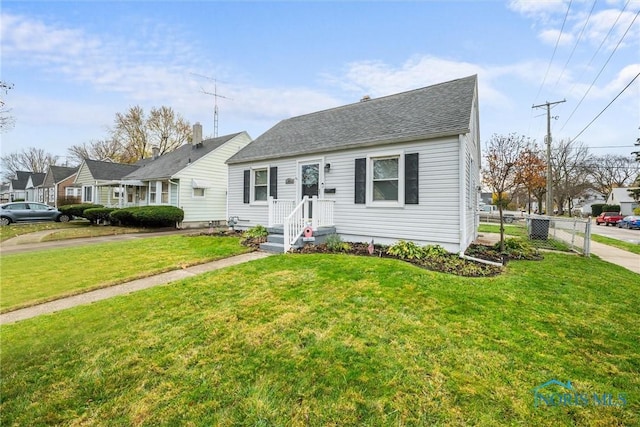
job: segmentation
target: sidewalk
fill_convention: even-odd
[[[200,274],[266,257],[272,255],[264,252],[251,252],[248,253],[186,268],[172,271],[141,279],[60,299],[30,307],[0,314],[0,325],[16,322],[44,314],[49,314],[79,305],[83,305],[120,295],[126,294],[156,286],[163,285]]]

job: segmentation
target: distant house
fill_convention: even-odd
[[[202,141],[202,125],[195,123],[192,142],[160,156],[155,149],[152,157],[141,161],[133,165],[126,165],[93,161],[85,161],[80,167],[75,183],[82,186],[82,201],[100,204],[112,207],[123,207],[157,205],[169,205],[179,207],[184,211],[183,227],[205,226],[211,223],[226,223],[227,215],[227,159],[251,142],[250,137],[245,131]]]
[[[8,183],[1,183],[0,186],[0,203],[4,203],[9,202],[10,198],[10,184]]]
[[[44,202],[43,197],[42,186],[43,180],[44,182],[45,173],[31,173],[28,178],[25,187],[25,199],[28,201],[40,202]]]
[[[79,203],[81,200],[81,187],[74,186],[74,180],[78,171],[78,167],[50,166],[48,169],[42,184],[43,198],[45,203],[56,207],[62,204],[68,204]]]
[[[26,200],[26,187],[29,177],[32,172],[28,171],[16,171],[16,178],[11,180],[9,184],[9,201],[22,200]]]
[[[202,140],[202,128],[200,124],[195,123],[192,142],[160,156],[155,155],[152,159],[126,175],[110,184],[115,191],[119,191],[122,196],[116,204],[125,206],[138,205],[170,205],[182,208],[184,212],[183,227],[205,226],[211,222],[216,223],[227,222],[227,169],[226,160],[252,141],[246,131],[210,139]]]
[[[633,199],[628,191],[628,188],[613,188],[607,199],[605,203],[609,205],[620,205],[621,209],[621,214],[626,216],[629,215],[633,215],[633,210],[639,206],[638,202]]]
[[[302,234],[310,227],[318,234],[325,228],[334,229],[345,241],[390,244],[401,239],[414,241],[419,244],[438,244],[452,252],[462,252],[477,236],[477,211],[480,189],[480,148],[477,76],[472,76],[376,99],[365,98],[357,103],[283,120],[228,160],[229,170],[229,214],[241,229],[259,225],[271,227],[274,246],[270,249],[283,251],[300,242]],[[278,241],[284,241],[278,250]]]
[[[88,203],[100,204],[108,206],[119,200],[119,195],[114,192],[112,188],[106,185],[114,180],[118,180],[137,169],[139,166],[127,164],[122,164],[105,161],[101,161],[85,159],[79,167],[76,175],[74,179],[73,184],[81,189],[81,203]]]

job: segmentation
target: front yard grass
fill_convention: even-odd
[[[42,241],[50,241],[77,238],[93,237],[122,234],[152,232],[157,230],[141,228],[93,225],[88,221],[83,219],[77,219],[67,223],[51,222],[24,223],[14,224],[0,227],[0,242],[19,236],[41,231],[51,230],[51,233],[42,239]]]
[[[640,327],[636,317],[640,299],[640,284],[635,273],[596,259],[549,252],[543,261],[511,261],[503,275],[489,278],[467,278],[431,272],[394,259],[321,254],[275,256],[132,294],[2,327],[2,355],[0,393],[0,425],[340,425],[554,426],[563,425],[640,425]],[[535,406],[533,388],[552,379],[571,383],[575,391],[589,397],[586,405]],[[612,402],[623,406],[595,405],[592,395],[610,393]]]
[[[164,272],[248,252],[251,249],[241,246],[237,237],[207,236],[190,236],[174,235],[159,237],[141,238],[136,240],[41,251],[3,255],[0,261],[0,311],[5,312],[14,309],[35,304]]]

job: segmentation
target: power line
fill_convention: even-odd
[[[597,80],[600,76],[619,47],[622,42],[635,22],[640,13],[640,9],[635,15],[632,21],[628,27],[609,56],[585,93],[572,112],[569,117],[560,130],[561,131],[565,128],[567,124],[573,116],[594,85]]]
[[[599,118],[599,116],[603,114],[608,108],[622,93],[628,89],[631,85],[640,75],[640,73],[638,73],[622,90],[603,110],[594,117],[589,124],[578,133],[575,138],[574,138],[569,142],[572,142],[576,140],[595,120]]]
[[[550,60],[544,77],[541,85],[533,101],[537,100],[545,83],[553,61],[564,29],[571,6],[573,0],[570,0],[561,28],[560,32],[556,41],[552,55]]]

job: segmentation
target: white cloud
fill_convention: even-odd
[[[566,32],[560,33],[560,31],[555,29],[542,30],[538,35],[538,38],[544,43],[550,45],[555,45],[556,43],[560,46],[569,46],[574,44],[575,42],[574,36],[571,34]]]
[[[511,0],[508,4],[508,8],[516,12],[525,16],[545,21],[549,19],[551,15],[566,11],[567,7],[567,0]]]

